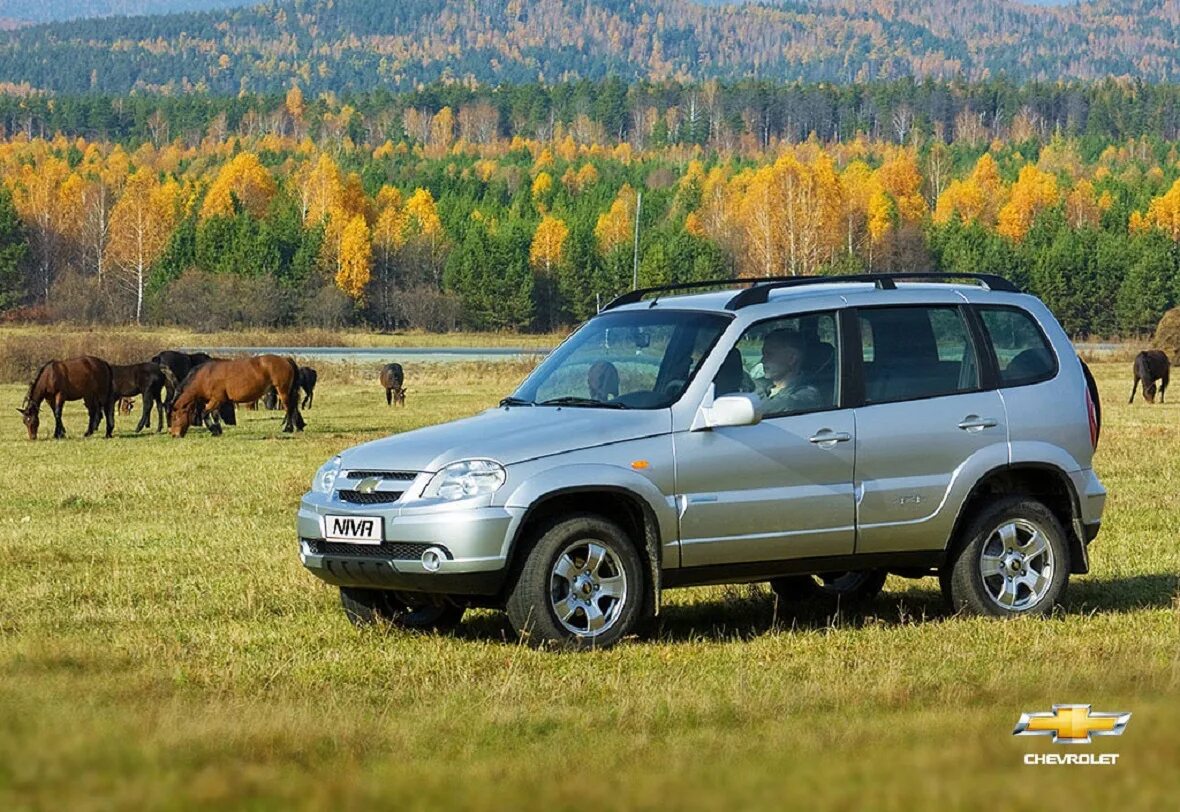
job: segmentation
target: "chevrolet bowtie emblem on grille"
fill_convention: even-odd
[[[1051,712],[1022,713],[1012,735],[1032,736],[1037,735],[1051,735],[1054,743],[1083,744],[1091,742],[1091,736],[1117,736],[1123,733],[1132,714],[1128,712],[1090,712],[1091,705],[1055,704]]]
[[[375,491],[380,482],[380,479],[376,477],[369,477],[360,481],[356,487],[356,489],[359,493],[366,494],[370,494]]]

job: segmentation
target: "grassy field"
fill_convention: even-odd
[[[412,370],[409,408],[387,410],[380,390],[363,375],[325,370],[304,436],[282,436],[276,413],[249,413],[221,439],[196,431],[184,440],[129,433],[138,413],[119,422],[114,440],[80,438],[85,420],[79,403],[66,406],[67,441],[28,443],[16,412],[24,387],[0,385],[0,809],[326,808],[617,809],[829,808],[842,809],[1174,809],[1180,786],[1180,404],[1127,406],[1128,364],[1097,366],[1107,417],[1096,466],[1111,495],[1091,574],[1073,579],[1063,610],[1052,618],[1002,622],[946,616],[933,580],[892,579],[869,613],[833,618],[782,613],[764,585],[669,592],[663,623],[653,637],[586,654],[536,652],[513,643],[502,615],[472,611],[452,639],[352,630],[339,610],[336,593],[301,569],[293,536],[294,507],[318,464],[357,441],[469,414],[494,403],[524,373],[522,367],[452,365]],[[1020,713],[1070,701],[1135,714],[1125,736],[1071,749],[1009,735]],[[1023,752],[1120,752],[1117,767],[1026,767]]]

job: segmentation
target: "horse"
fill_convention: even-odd
[[[120,399],[128,399],[135,395],[143,395],[143,413],[135,430],[137,433],[151,424],[151,405],[155,406],[158,419],[157,432],[162,431],[165,420],[166,406],[170,407],[179,383],[170,368],[153,362],[131,365],[112,365],[112,382],[115,398]],[[161,391],[165,392],[165,397],[161,398]]]
[[[301,403],[301,408],[308,409],[312,407],[315,387],[318,379],[318,374],[315,368],[302,366],[298,368],[299,380],[299,386],[305,394]]]
[[[173,437],[183,437],[198,417],[198,410],[203,406],[206,412],[215,412],[226,402],[248,402],[258,400],[269,386],[275,386],[286,413],[283,424],[283,432],[303,431],[305,424],[298,408],[299,399],[297,367],[293,359],[267,354],[254,357],[205,363],[193,370],[182,385],[174,403],[170,432]]]
[[[32,379],[22,408],[18,410],[22,415],[30,440],[36,440],[39,428],[39,412],[42,401],[50,401],[55,421],[54,439],[64,438],[66,432],[62,420],[62,408],[66,401],[83,400],[90,416],[85,436],[89,436],[96,430],[104,415],[106,422],[106,438],[111,437],[113,429],[114,398],[111,366],[104,360],[90,355],[64,360],[52,360],[43,365]]]
[[[304,394],[300,405],[300,409],[311,408],[314,395],[314,391],[318,377],[317,372],[313,367],[298,367],[299,385]],[[269,410],[274,410],[278,408],[278,402],[277,393],[274,387],[269,387],[262,399],[263,405]]]
[[[1129,402],[1133,404],[1136,389],[1142,381],[1142,392],[1144,399],[1151,403],[1155,403],[1156,381],[1160,381],[1159,391],[1160,403],[1164,403],[1164,394],[1169,382],[1170,364],[1167,354],[1159,350],[1146,350],[1138,353],[1134,359],[1133,370],[1134,380]]]
[[[171,370],[176,380],[181,382],[181,386],[192,371],[203,364],[216,359],[204,352],[188,353],[177,351],[163,351],[152,357],[151,362],[158,364]],[[221,406],[214,421],[219,433],[220,426],[217,420],[231,426],[236,425],[235,405],[228,401]],[[171,404],[167,402],[166,409],[169,424],[171,422]],[[197,422],[204,422],[204,414],[198,414]]]
[[[123,416],[129,416],[134,409],[134,400],[129,397],[123,397],[118,399],[116,406],[116,414]]]
[[[379,375],[380,384],[384,387],[388,406],[395,402],[400,406],[405,407],[405,396],[407,391],[404,387],[404,374],[402,366],[397,363],[391,363],[383,367]]]

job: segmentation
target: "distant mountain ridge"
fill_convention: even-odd
[[[1017,80],[1096,79],[1112,76],[1165,82],[1180,80],[1180,0],[1101,0],[1054,8],[997,0],[803,0],[752,5],[715,5],[683,0],[292,0],[251,7],[170,15],[51,23],[0,35],[0,82],[62,93],[205,90],[216,93],[279,92],[295,82],[312,91],[385,88],[403,91],[438,79],[493,84],[617,76],[625,80],[695,80],[744,77],[846,83],[903,77],[976,80],[1001,75]],[[162,4],[182,4],[186,0],[157,0]]]
[[[40,23],[83,18],[90,18],[120,15],[142,15],[215,10],[252,5],[259,0],[0,0],[0,19],[16,24]]]

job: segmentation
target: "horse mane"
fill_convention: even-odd
[[[30,406],[32,402],[33,392],[35,387],[41,376],[47,367],[54,363],[54,359],[52,359],[41,366],[33,377],[29,385],[28,391],[22,405],[22,411]]]

